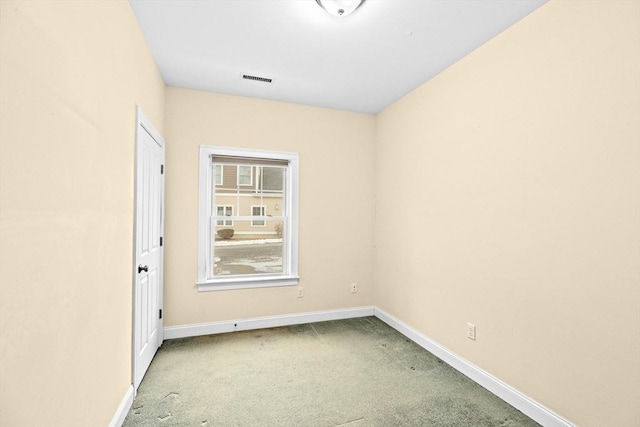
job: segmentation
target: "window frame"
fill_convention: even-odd
[[[285,286],[294,286],[299,283],[298,266],[299,165],[299,153],[273,151],[201,145],[199,149],[198,248],[198,257],[197,286],[199,291],[208,291]],[[212,156],[223,156],[244,158],[258,160],[275,160],[287,162],[284,192],[285,196],[284,200],[288,233],[283,238],[283,245],[286,251],[283,255],[283,270],[284,274],[260,274],[243,276],[215,277],[211,274],[214,268],[212,240],[215,232],[216,221],[212,219],[213,198],[215,193],[215,169],[212,165]]]

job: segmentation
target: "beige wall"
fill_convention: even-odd
[[[167,142],[166,167],[165,325],[169,326],[322,310],[346,308],[373,304],[372,273],[374,152],[373,148],[375,116],[173,88],[167,88],[165,99],[165,138]],[[288,287],[206,292],[198,292],[195,286],[197,275],[197,232],[198,148],[200,144],[300,152],[300,286],[304,286],[305,298],[296,298],[296,287]],[[358,294],[350,294],[349,286],[353,282],[359,283]]]
[[[133,190],[135,107],[138,103],[159,129],[163,120],[163,84],[142,37],[127,1],[28,1],[18,2],[2,0],[0,4],[0,266],[0,426],[107,426],[131,383],[131,350]]]
[[[379,306],[500,379],[572,421],[585,426],[637,426],[640,422],[640,7],[638,1],[567,1],[549,3],[381,113],[377,120],[377,193],[375,303]],[[477,342],[466,339],[466,322],[477,324]]]

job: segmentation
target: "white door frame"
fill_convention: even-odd
[[[132,292],[132,333],[131,337],[132,349],[132,364],[131,379],[135,395],[139,384],[136,380],[138,371],[140,369],[137,365],[138,359],[137,355],[136,328],[136,312],[137,308],[136,291],[137,280],[139,275],[138,268],[139,263],[137,242],[138,228],[138,211],[137,213],[138,196],[137,192],[138,186],[138,152],[140,141],[140,132],[145,132],[151,136],[161,148],[161,156],[162,172],[160,180],[161,192],[161,208],[159,229],[159,235],[164,240],[164,214],[165,210],[164,201],[165,186],[164,179],[165,149],[165,143],[163,138],[144,114],[138,105],[136,107],[136,135],[134,169],[134,211],[133,220],[134,224],[133,233]],[[164,246],[163,242],[160,246],[160,263],[158,284],[159,310],[163,310],[163,284]],[[163,321],[164,315],[159,318],[158,329],[158,347],[163,343]]]

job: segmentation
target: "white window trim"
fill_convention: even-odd
[[[197,285],[199,291],[207,291],[284,286],[295,286],[299,283],[298,266],[299,160],[299,153],[293,153],[200,145],[199,154],[199,183],[198,258]],[[211,244],[215,231],[215,222],[210,220],[213,192],[212,184],[214,179],[211,175],[215,173],[211,165],[211,159],[212,155],[270,159],[288,161],[288,167],[285,192],[286,213],[288,211],[289,231],[288,245],[286,247],[287,252],[284,256],[287,267],[288,274],[272,274],[210,278],[209,270],[214,266],[206,261],[212,259]]]
[[[254,167],[249,165],[238,165],[236,168],[236,172],[237,186],[250,187],[254,186],[253,185],[253,181]],[[244,184],[240,183],[240,168],[242,167],[249,167],[250,169],[250,173],[249,175],[250,181],[248,184]]]

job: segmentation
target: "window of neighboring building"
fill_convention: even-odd
[[[252,216],[257,217],[266,217],[266,206],[262,205],[258,206],[256,206],[255,205],[251,207],[252,211]],[[254,227],[265,227],[267,222],[263,219],[259,219],[257,220],[252,220],[251,222],[251,226]]]
[[[233,215],[233,206],[217,205],[216,208],[216,212],[217,212],[216,216],[220,217],[224,216],[229,217]],[[216,225],[221,226],[233,226],[233,220],[223,219],[222,220],[218,220],[216,221]]]
[[[219,164],[220,165],[215,165],[215,185],[223,185],[223,165]]]
[[[256,190],[266,193],[283,193],[284,178],[281,170],[276,167],[258,167],[256,170]]]
[[[294,285],[298,283],[298,154],[268,151],[200,146],[199,192],[198,277],[198,288],[202,291],[254,287]],[[222,177],[223,171],[227,178],[221,186]]]
[[[239,186],[251,186],[253,177],[253,167],[245,165],[237,165],[237,182]]]

